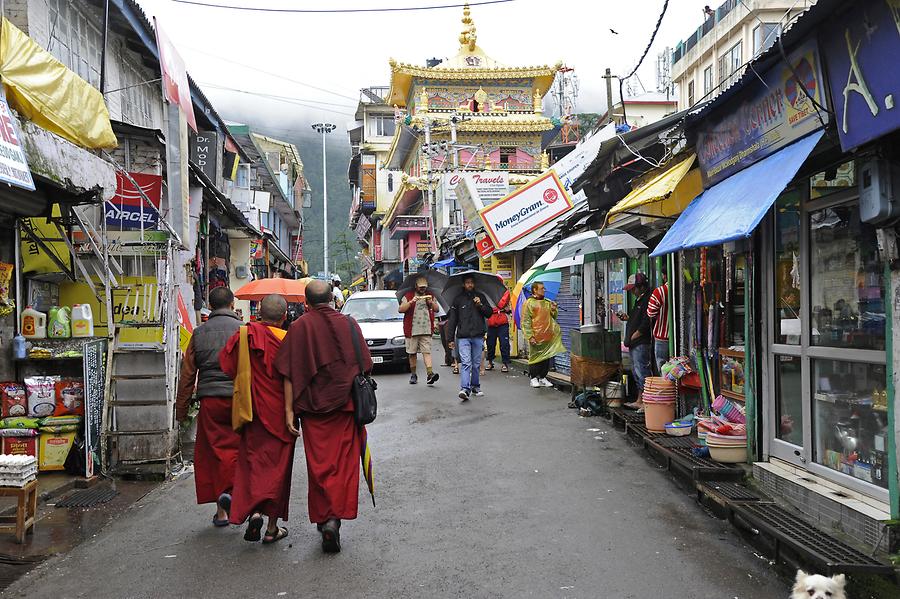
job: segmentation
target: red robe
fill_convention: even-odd
[[[200,402],[194,457],[195,470],[194,475],[197,500],[197,504],[214,503],[222,493],[232,493],[238,452],[239,436],[233,430],[231,426],[232,402],[231,397],[201,397]]]
[[[287,520],[295,439],[285,424],[283,379],[273,365],[281,342],[276,330],[260,323],[249,323],[248,342],[250,354],[253,420],[241,428],[230,516],[231,524],[242,524],[252,513],[259,512],[267,516]],[[233,378],[237,373],[239,333],[235,333],[220,354],[220,364],[224,373]]]
[[[371,356],[358,325],[331,308],[314,307],[292,324],[277,357],[276,368],[292,382],[295,413],[300,417],[309,480],[308,503],[310,522],[323,523],[331,519],[353,519],[357,516],[360,461],[360,431],[355,422],[350,390],[354,376],[360,371],[353,350],[350,325],[355,327],[359,336],[363,362],[362,369],[368,371],[372,368]]]

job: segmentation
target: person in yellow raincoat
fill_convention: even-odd
[[[523,314],[522,319],[525,336],[529,344],[529,355],[528,355],[530,383],[532,387],[552,387],[553,385],[547,378],[551,361],[555,355],[566,351],[562,343],[560,326],[557,321],[558,307],[555,302],[545,299],[545,291],[544,284],[540,282],[534,282],[531,287],[532,295],[526,301],[523,307]]]

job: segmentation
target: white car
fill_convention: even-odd
[[[375,364],[385,364],[408,365],[403,328],[403,314],[398,312],[399,303],[394,291],[361,291],[348,297],[341,312],[352,317],[359,323]]]

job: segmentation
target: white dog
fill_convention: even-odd
[[[802,570],[798,570],[791,597],[790,599],[847,599],[844,590],[846,580],[844,574],[839,574],[830,578],[820,575],[812,575],[808,574]]]

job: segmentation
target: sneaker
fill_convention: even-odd
[[[543,378],[539,380],[540,385],[544,387],[554,387],[553,383],[546,378]]]
[[[465,389],[461,389],[458,394],[459,399],[460,398],[461,402],[465,402],[469,400],[469,391]]]
[[[436,372],[432,372],[432,374],[428,375],[427,379],[426,380],[427,385],[432,385],[439,380],[439,376],[441,376]]]
[[[540,380],[537,378],[532,378],[530,381],[530,386],[534,388],[537,388],[541,386]]]
[[[417,375],[416,373],[412,373],[409,380],[409,384],[417,384]]]
[[[473,390],[473,394],[477,397],[482,397],[484,396],[484,392],[479,388],[477,388]]]

